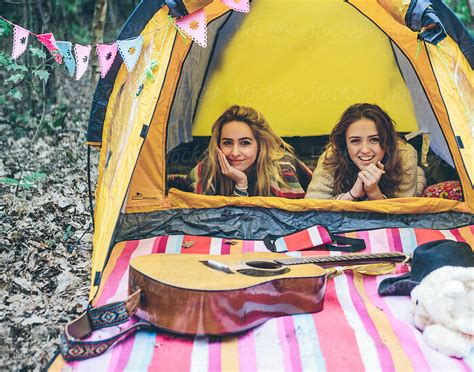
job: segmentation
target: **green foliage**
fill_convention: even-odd
[[[445,0],[446,5],[454,12],[459,19],[466,27],[472,36],[474,33],[473,26],[474,26],[469,7],[467,3],[468,0]]]
[[[43,125],[43,130],[50,135],[54,134],[55,130],[66,127],[66,120],[70,112],[70,107],[63,104],[54,107],[51,111],[51,114],[44,118]]]
[[[74,235],[74,231],[71,225],[68,225],[66,230],[63,235],[63,241],[67,241],[68,239]]]
[[[48,71],[44,70],[35,70],[34,72],[33,70],[33,75],[37,76],[38,78],[46,83],[50,75]]]
[[[10,75],[4,82],[4,85],[7,85],[11,83],[17,83],[23,79],[25,75],[23,74],[12,74],[14,75]]]
[[[13,64],[7,64],[6,67],[7,71],[13,71],[11,70],[19,71],[28,72],[28,68],[27,67],[23,65],[19,65],[15,63],[11,63]]]
[[[39,182],[43,180],[47,175],[45,173],[39,172],[34,172],[24,176],[20,179],[16,179],[8,177],[0,178],[0,183],[3,184],[15,186],[19,186],[25,188],[30,188],[34,186]]]
[[[40,59],[46,59],[47,56],[45,52],[42,50],[38,48],[30,46],[29,48],[30,52],[33,57],[36,57]]]
[[[3,83],[4,89],[1,90],[0,95],[2,104],[1,108],[4,117],[8,118],[8,122],[16,128],[20,126],[27,128],[35,125],[35,118],[31,117],[31,113],[43,111],[38,108],[46,98],[42,97],[45,85],[48,81],[52,65],[48,64],[48,56],[45,52],[38,48],[30,46],[25,53],[28,58],[22,58],[23,63],[15,61],[8,55],[4,52],[0,51],[0,67],[6,71]],[[20,103],[23,107],[20,111],[18,108]],[[19,134],[25,131],[15,130]],[[23,101],[28,97],[28,102]],[[51,64],[56,62],[51,61]]]
[[[14,88],[9,91],[8,90],[7,96],[11,98],[15,101],[20,101],[23,99],[23,95],[22,95],[21,91],[18,90]]]
[[[12,26],[8,23],[2,19],[0,19],[0,37],[4,36],[2,37],[10,36],[12,32]]]
[[[64,127],[66,119],[69,113],[69,109],[68,107],[64,105],[60,105],[60,106],[56,108],[53,116],[54,120],[52,121],[51,125],[53,128]]]

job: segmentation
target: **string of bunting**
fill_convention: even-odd
[[[26,51],[30,34],[47,48],[58,64],[63,64],[71,77],[80,80],[87,70],[92,49],[91,45],[74,44],[69,41],[57,41],[52,33],[36,34],[12,22],[0,15],[1,19],[13,26],[13,41],[12,58],[16,60]],[[101,78],[105,77],[113,64],[117,55],[119,53],[129,73],[133,70],[140,56],[144,41],[143,35],[123,40],[118,40],[112,43],[95,45],[95,49],[98,59]],[[170,23],[164,27],[175,26],[180,33],[188,36],[202,47],[207,47],[207,24],[205,10],[202,8],[193,13],[178,19],[170,18]],[[248,13],[250,9],[249,0],[220,0],[223,4],[236,11]],[[152,32],[160,31],[163,27]]]

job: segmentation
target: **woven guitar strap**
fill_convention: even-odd
[[[109,304],[95,308],[91,308],[77,318],[66,325],[64,333],[61,335],[60,346],[60,351],[66,362],[91,358],[102,354],[117,343],[126,338],[140,329],[154,329],[154,326],[147,322],[141,321],[130,326],[112,337],[95,341],[87,340],[88,341],[80,340],[87,337],[93,332],[100,329],[119,325],[128,321],[131,315],[135,313],[140,299],[141,291],[138,291],[131,295],[124,301]]]

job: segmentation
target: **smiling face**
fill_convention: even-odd
[[[370,164],[377,164],[378,161],[382,161],[386,151],[381,146],[380,139],[375,122],[369,119],[362,118],[349,125],[346,131],[346,144],[349,156],[356,166],[361,170],[365,169]]]
[[[226,157],[232,167],[242,171],[245,171],[251,167],[256,160],[258,151],[258,143],[249,125],[243,122],[237,121],[232,121],[223,125],[221,132],[221,136],[219,144],[220,149]]]

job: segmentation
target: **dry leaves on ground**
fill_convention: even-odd
[[[0,123],[0,179],[18,180],[21,174],[23,180],[30,180],[30,187],[12,185],[4,182],[0,183],[0,265],[3,269],[0,275],[0,366],[9,370],[38,370],[46,365],[57,349],[59,334],[65,323],[86,309],[89,286],[90,264],[92,249],[92,230],[88,196],[86,165],[87,150],[85,142],[86,119],[78,123],[67,123],[72,127],[76,125],[82,128],[65,129],[46,134],[43,130],[33,143],[27,136],[15,138],[15,132],[8,123]],[[97,153],[93,150],[93,164],[97,164]],[[97,167],[93,166],[93,180]],[[86,108],[82,115],[86,118]]]

